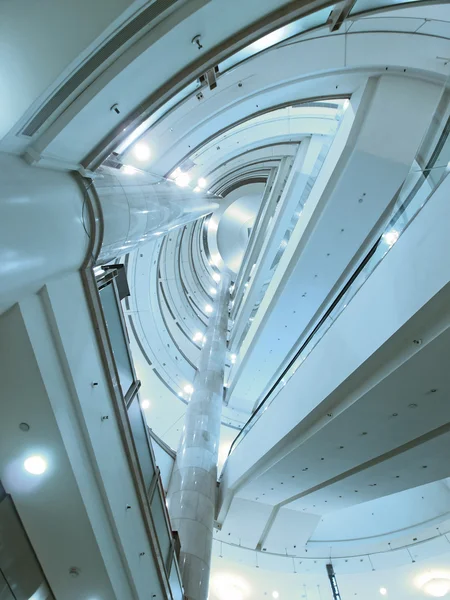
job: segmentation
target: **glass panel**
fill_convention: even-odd
[[[136,396],[129,407],[128,412],[128,416],[137,453],[145,484],[146,490],[148,490],[155,474],[155,470],[148,440],[146,427],[145,418],[142,412],[138,396]]]
[[[171,532],[169,532],[167,519],[164,505],[159,487],[156,488],[151,504],[152,517],[156,531],[160,548],[165,563],[167,566],[169,557],[172,551],[171,538]]]
[[[172,593],[173,600],[183,600],[183,590],[179,573],[178,567],[175,558],[172,563],[169,580],[170,585]]]
[[[133,382],[134,378],[129,352],[128,343],[123,326],[120,304],[113,284],[111,283],[100,290],[100,296],[104,314],[111,343],[117,368],[122,391],[124,397]]]
[[[315,347],[371,274],[397,241],[403,232],[420,211],[444,177],[448,174],[450,162],[450,117],[447,110],[446,118],[441,120],[440,126],[433,131],[435,142],[433,151],[427,150],[427,135],[418,153],[415,161],[399,192],[393,211],[392,216],[366,262],[348,288],[341,296],[332,309],[329,315],[320,324],[279,380],[259,406],[233,443],[230,452],[237,446],[266,410]],[[426,165],[420,169],[419,161]],[[427,160],[423,160],[422,156],[428,156]]]

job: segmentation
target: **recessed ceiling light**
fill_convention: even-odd
[[[203,339],[203,334],[200,332],[196,332],[193,337],[193,341],[195,342],[202,341]]]
[[[235,364],[237,356],[235,355],[237,354],[231,354],[230,359],[232,364]]]
[[[193,191],[197,193],[202,191],[202,189],[198,186],[196,186]]]
[[[450,590],[450,580],[442,578],[433,578],[423,585],[423,591],[428,595],[434,597],[443,597],[447,595]]]
[[[184,386],[184,392],[188,394],[192,394],[194,391],[194,389],[192,385],[190,384],[188,384]]]
[[[211,305],[207,304],[205,307],[205,312],[209,314],[211,314],[213,311],[213,307]]]
[[[274,599],[278,599],[279,597],[279,593],[278,591],[274,591],[272,592],[272,596]]]
[[[38,455],[34,455],[27,458],[24,462],[24,467],[27,472],[34,475],[38,475],[42,474],[46,471],[47,467],[47,463],[43,457]]]
[[[176,179],[182,172],[180,168],[178,166],[169,176],[170,179]]]
[[[203,189],[206,188],[207,184],[207,182],[205,178],[201,177],[198,180],[197,184],[199,188]]]
[[[392,246],[396,243],[399,237],[399,233],[397,230],[393,229],[384,233],[382,236],[383,240],[385,241],[387,245]]]
[[[150,401],[146,399],[141,402],[142,409],[143,408],[145,410],[149,408],[150,406]]]
[[[213,276],[212,275],[214,281],[218,283],[220,282],[221,278],[220,274],[216,273],[214,273]]]
[[[140,161],[145,161],[149,159],[151,154],[149,146],[146,144],[141,142],[141,143],[136,144],[133,149],[133,152],[136,158]]]
[[[175,182],[179,187],[187,187],[191,180],[190,174],[182,172],[176,177]]]
[[[387,594],[387,589],[385,587],[381,587],[379,590],[380,594],[384,596],[388,595]]]
[[[210,293],[213,295],[216,295],[217,294],[217,290],[216,289],[211,287],[210,289]]]

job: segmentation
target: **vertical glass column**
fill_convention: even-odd
[[[169,510],[173,527],[178,531],[181,544],[180,566],[186,597],[190,600],[207,600],[208,593],[217,485],[217,467],[223,394],[224,370],[227,347],[228,308],[229,298],[230,275],[223,272],[213,313],[210,318],[197,372],[193,384],[194,390],[187,408],[184,426],[168,494]]]

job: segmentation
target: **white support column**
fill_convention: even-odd
[[[173,526],[179,533],[181,544],[180,565],[186,596],[189,600],[207,600],[208,592],[216,498],[218,453],[223,395],[224,368],[227,348],[227,335],[230,277],[229,273],[223,273],[214,311],[211,317],[200,359],[199,367],[193,382],[194,390],[187,408],[182,438],[178,450],[168,494],[169,510]]]
[[[134,169],[130,174],[103,167],[100,176],[94,180],[94,187],[100,201],[104,223],[103,243],[98,262],[105,262],[131,251],[141,244],[170,230],[195,220],[212,212],[219,206],[213,201],[215,196],[209,195],[205,191],[195,192],[189,187],[179,187],[175,182]]]
[[[97,259],[94,248],[103,242],[100,258],[104,263],[126,253],[149,240],[156,232],[165,233],[173,228],[194,220],[213,211],[218,206],[204,193],[199,195],[189,188],[180,188],[174,183],[163,180],[158,184],[151,176],[120,175],[109,179],[105,177],[90,181],[79,177],[79,181],[70,173],[30,166],[17,156],[0,152],[0,278],[2,283],[0,293],[0,314],[26,295],[36,292],[47,282],[59,274],[78,270],[88,257],[93,260]],[[91,222],[89,207],[94,189],[100,200],[103,223],[103,240],[99,239],[102,228]]]

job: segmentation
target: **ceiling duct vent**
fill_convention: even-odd
[[[83,88],[83,84],[93,76],[95,72],[104,70],[117,58],[116,54],[123,51],[160,21],[161,16],[182,0],[156,0],[125,26],[78,69],[56,92],[27,123],[19,133],[30,138],[49,120],[51,116],[67,103],[79,88]]]

